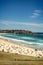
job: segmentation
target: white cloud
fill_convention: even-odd
[[[25,23],[27,22],[22,22],[10,21],[4,21],[0,23],[1,24],[8,26],[10,26],[14,25],[12,26],[17,25],[23,25],[28,26],[39,27],[43,28],[43,23],[27,23],[29,22]]]
[[[30,30],[35,32],[39,31],[37,32],[43,32],[43,23],[38,24],[40,23],[36,23],[32,22],[34,23],[30,22],[32,23],[28,22],[22,22],[10,21],[4,21],[0,22],[0,29],[17,29],[26,30]]]
[[[31,16],[29,17],[34,18],[35,18],[39,16],[40,16],[41,11],[39,10],[34,10]]]

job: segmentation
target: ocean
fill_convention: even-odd
[[[32,47],[43,50],[43,34],[33,34],[35,35],[31,34],[0,34],[0,36],[5,38],[8,39],[12,40],[13,41],[18,43],[16,44],[22,44],[26,46]]]

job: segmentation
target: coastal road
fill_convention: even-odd
[[[0,65],[43,65],[43,61],[0,61]]]

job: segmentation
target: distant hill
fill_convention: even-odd
[[[10,33],[21,34],[33,34],[33,32],[24,30],[0,30],[0,33]]]

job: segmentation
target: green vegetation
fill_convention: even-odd
[[[32,61],[30,60],[35,61],[42,61],[43,59],[43,58],[39,58],[28,56],[20,55],[16,53],[17,54],[10,53],[0,52],[0,60],[5,60],[10,61],[8,60],[13,61]]]
[[[33,32],[24,30],[0,30],[0,33],[9,33],[20,34],[33,34]]]
[[[43,58],[37,58],[29,56],[26,56],[15,54],[10,53],[0,52],[0,65],[43,65]]]

